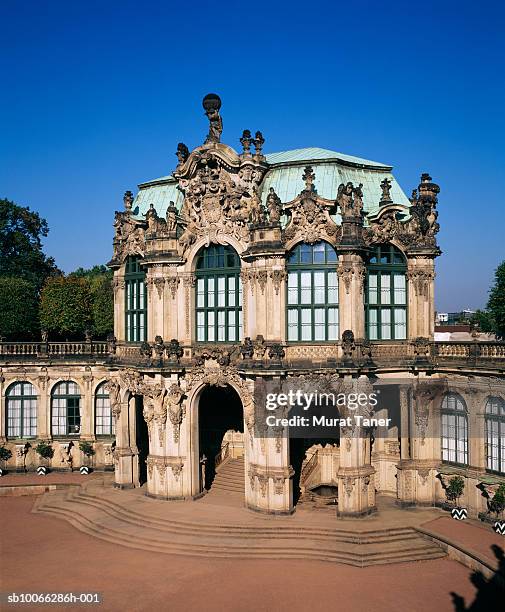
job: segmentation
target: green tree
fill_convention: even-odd
[[[4,337],[8,340],[26,340],[31,338],[39,331],[38,316],[38,293],[37,288],[34,283],[22,278],[14,277],[0,277],[0,336]]]
[[[498,339],[505,340],[505,260],[495,269],[495,278],[494,283],[490,290],[487,305],[485,311],[479,311],[475,314],[474,319],[479,325],[480,329],[485,332],[494,333]]]
[[[93,322],[91,293],[89,283],[86,279],[69,276],[48,279],[41,292],[40,309],[40,319],[41,327],[62,337],[82,337],[86,329],[91,328]]]
[[[89,283],[92,307],[92,326],[95,337],[103,338],[113,331],[114,327],[114,300],[112,284],[113,272],[104,265],[96,265],[89,269],[79,268],[68,276],[71,277],[84,279]]]
[[[32,211],[27,207],[19,206],[13,202],[6,199],[0,199],[0,277],[19,277],[32,282],[39,290],[46,278],[60,273],[52,257],[47,257],[42,250],[41,238],[47,236],[49,230],[46,220],[40,217],[38,213]]]
[[[114,300],[112,284],[112,280],[109,274],[103,274],[88,279],[90,286],[92,305],[93,331],[97,337],[104,338],[114,330]]]

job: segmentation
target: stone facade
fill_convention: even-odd
[[[152,203],[141,213],[138,196],[126,191],[123,211],[116,212],[113,257],[109,265],[114,269],[115,333],[101,355],[44,357],[42,344],[26,353],[12,345],[3,345],[1,385],[2,397],[2,439],[15,451],[10,467],[35,466],[33,449],[21,460],[19,448],[29,440],[12,440],[6,433],[6,391],[12,381],[30,381],[37,390],[37,438],[54,442],[53,468],[69,467],[57,452],[76,437],[55,440],[51,433],[51,387],[59,380],[74,380],[81,389],[81,426],[78,438],[93,442],[97,470],[114,464],[116,487],[137,487],[145,481],[147,494],[162,499],[197,499],[206,492],[202,466],[200,419],[205,388],[232,388],[237,395],[243,415],[243,433],[225,434],[223,445],[235,439],[234,451],[245,458],[245,506],[265,513],[291,513],[294,509],[294,481],[305,491],[320,485],[336,488],[338,516],[363,516],[376,510],[376,494],[395,496],[401,505],[442,504],[447,479],[458,473],[466,479],[464,502],[473,515],[486,509],[486,492],[504,480],[503,474],[487,471],[485,421],[486,398],[505,398],[503,383],[504,345],[496,342],[434,343],[434,260],[441,253],[436,243],[438,187],[426,173],[407,204],[394,201],[390,179],[371,166],[371,181],[377,175],[381,195],[377,202],[367,202],[362,184],[344,180],[330,197],[323,197],[317,183],[318,170],[328,171],[313,160],[290,168],[302,185],[294,197],[283,202],[269,178],[273,165],[263,153],[263,134],[243,131],[241,154],[221,141],[220,99],[211,95],[203,103],[211,125],[205,143],[191,152],[181,142],[177,149],[178,163],[169,182],[159,179],[160,190],[177,185],[179,207],[172,200],[163,212]],[[265,382],[310,377],[352,387],[353,383],[396,385],[401,378],[398,419],[384,434],[374,438],[373,432],[345,427],[334,445],[316,444],[317,452],[308,453],[297,475],[292,463],[288,427],[267,431],[260,427],[259,387]],[[293,342],[288,336],[288,282],[290,255],[299,245],[329,245],[337,257],[326,269],[338,279],[338,338]],[[201,253],[213,245],[224,245],[238,256],[241,298],[240,335],[233,340],[199,340],[198,308]],[[372,338],[370,315],[366,315],[372,255],[380,245],[401,257],[405,280],[405,332],[402,338]],[[432,381],[465,400],[468,444],[465,464],[442,462],[441,409],[443,398]],[[96,388],[106,380],[110,407],[115,423],[116,438],[98,439],[94,431]],[[138,324],[139,336],[132,341],[132,324],[124,313],[131,308],[128,267],[133,257],[146,294]],[[73,466],[82,461],[73,447]],[[344,161],[358,173],[359,162]]]

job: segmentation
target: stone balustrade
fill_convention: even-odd
[[[109,353],[109,346],[107,342],[90,340],[92,341],[60,342],[0,342],[0,361],[7,361],[28,358],[66,358],[78,356],[95,356],[106,357]]]

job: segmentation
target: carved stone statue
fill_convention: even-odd
[[[381,204],[390,203],[392,203],[391,194],[390,196],[391,184],[391,180],[387,178],[384,178],[380,185],[382,193],[380,201]]]
[[[253,188],[253,194],[250,201],[249,210],[249,219],[250,223],[255,224],[261,223],[263,219],[262,203],[256,188]]]
[[[189,156],[189,150],[187,146],[183,143],[178,143],[177,148],[176,155],[178,159],[178,164],[181,165],[186,161]]]
[[[155,234],[157,230],[158,220],[158,216],[153,204],[151,203],[149,208],[145,215],[147,223],[148,231],[151,234]]]
[[[167,231],[172,232],[176,230],[177,224],[177,209],[173,201],[170,201],[170,204],[167,210],[166,217]]]
[[[205,141],[205,144],[214,143],[219,143],[223,127],[222,119],[219,112],[221,105],[221,99],[215,94],[207,94],[204,98],[202,103],[207,117],[208,117],[210,125],[208,135]]]
[[[339,185],[337,195],[337,202],[340,208],[341,213],[343,218],[344,217],[354,216],[353,193],[353,183],[349,181],[346,185],[342,184]]]
[[[270,187],[266,202],[266,206],[269,214],[270,223],[274,224],[279,223],[282,210],[282,206],[281,201],[279,197],[275,192],[273,187]]]
[[[129,191],[126,191],[123,198],[124,206],[126,211],[129,212],[131,211],[133,202],[134,200],[132,192],[128,190]]]
[[[244,130],[241,138],[240,139],[240,144],[241,142],[243,148],[243,152],[245,155],[249,154],[251,145],[253,141],[250,130]]]
[[[254,355],[254,346],[252,341],[250,337],[246,337],[244,340],[244,344],[240,347],[240,352],[241,354],[243,359],[252,359]]]
[[[265,141],[264,137],[260,131],[257,131],[254,138],[255,154],[259,156],[260,155],[262,155],[262,148]]]

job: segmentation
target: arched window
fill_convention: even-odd
[[[228,246],[220,245],[212,245],[200,250],[197,256],[196,275],[196,339],[200,342],[239,342],[242,337],[242,291],[240,279],[240,258],[234,249]]]
[[[442,434],[441,439],[442,457],[442,461],[466,465],[468,464],[468,431],[467,412],[465,404],[462,398],[458,394],[452,393],[448,393],[443,397],[441,408],[441,416]]]
[[[115,434],[115,425],[111,410],[109,393],[106,389],[106,383],[101,383],[97,388],[95,394],[95,434],[99,436],[104,435],[109,436]]]
[[[487,469],[491,471],[505,473],[505,402],[502,398],[496,397],[489,397],[486,403],[485,412],[486,438],[486,451]]]
[[[367,268],[367,279],[365,299],[366,307],[366,323],[368,338],[372,340],[401,340],[406,339],[407,331],[407,303],[406,280],[406,263],[403,254],[393,245],[387,244],[377,246],[371,254]]]
[[[333,247],[325,242],[320,242],[313,245],[302,243],[296,246],[290,253],[287,264],[288,276],[287,317],[287,340],[293,342],[301,341],[316,342],[336,341],[339,336],[338,313],[338,296],[337,255]]]
[[[53,389],[51,401],[52,435],[56,436],[79,435],[80,431],[80,390],[77,384],[72,381],[66,381],[56,384]]]
[[[145,278],[145,272],[141,269],[140,264],[141,258],[137,256],[132,256],[127,258],[125,268],[125,318],[126,342],[142,342],[146,340],[147,320],[147,302]]]
[[[37,433],[37,393],[35,388],[30,382],[16,382],[8,388],[6,395],[7,431],[7,437],[15,437],[22,438],[35,437]]]

